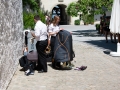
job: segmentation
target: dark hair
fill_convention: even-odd
[[[28,31],[26,31],[25,34],[26,36],[28,33]]]
[[[36,20],[40,20],[40,19],[39,15],[35,15],[34,18]]]

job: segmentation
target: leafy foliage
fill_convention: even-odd
[[[23,17],[24,29],[28,29],[29,28],[33,29],[34,27],[34,14],[32,13],[23,12]]]
[[[23,4],[23,8],[24,8],[28,5],[29,6],[31,10],[36,11],[34,10],[39,10],[40,6],[39,8],[39,0],[22,0]]]
[[[83,12],[84,14],[88,13],[89,10],[89,13],[93,15],[98,14],[102,14],[106,11],[107,11],[111,10],[112,6],[113,0],[78,0],[77,5],[79,2],[79,12]]]
[[[89,14],[87,14],[83,16],[84,20],[83,18],[83,21],[88,24],[93,24],[94,20],[94,16]],[[85,16],[86,17],[84,17],[84,16]]]
[[[40,11],[37,12],[39,13],[27,12],[23,12],[23,17],[24,29],[28,29],[29,28],[33,30],[34,28],[35,23],[34,22],[34,17],[36,14],[40,16],[41,20],[41,21],[45,23],[45,18],[44,14]]]
[[[75,20],[74,23],[76,25],[80,25],[80,20]]]
[[[23,8],[25,8],[27,6],[31,7],[30,8],[28,8],[32,10],[30,12],[24,11],[23,12],[23,17],[24,29],[29,29],[27,28],[34,29],[34,23],[35,25],[34,21],[34,17],[35,15],[39,15],[41,19],[41,21],[45,23],[45,18],[44,13],[40,10],[39,3],[40,3],[39,0],[22,0],[23,2]]]
[[[95,27],[96,25],[96,30],[100,31],[100,24],[96,24]]]
[[[67,11],[68,15],[75,16],[79,15],[78,14],[78,10],[76,8],[76,4],[77,3],[73,2],[69,4],[67,8]]]
[[[111,10],[112,6],[113,0],[78,0],[78,2],[74,2],[70,3],[67,9],[67,11],[68,15],[72,16],[76,16],[78,12],[82,12],[84,16],[85,15],[89,13],[88,12],[92,15],[98,14],[102,14],[106,11],[107,11]]]

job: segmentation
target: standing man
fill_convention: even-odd
[[[47,27],[44,23],[40,21],[40,19],[39,15],[35,15],[37,16],[34,16],[34,19],[35,23],[36,23],[34,28],[35,32],[36,33],[32,33],[31,31],[32,36],[36,38],[37,42],[36,44],[36,48],[38,53],[38,73],[47,72],[47,63],[45,51],[46,48],[48,43],[47,40],[48,42],[47,38],[47,34],[48,36],[47,31]]]

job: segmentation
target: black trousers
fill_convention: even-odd
[[[45,50],[47,46],[48,42],[47,41],[49,40],[46,40],[42,41],[37,41],[36,46],[36,47],[38,54],[38,68],[37,66],[38,70],[44,70],[42,71],[47,72],[47,63]]]
[[[28,43],[28,39],[26,35],[25,37],[25,44],[27,47]]]
[[[55,40],[55,36],[52,36],[51,39],[51,43],[50,44],[51,48],[52,58],[54,57],[54,48]]]

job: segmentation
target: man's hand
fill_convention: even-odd
[[[31,34],[34,38],[35,37],[35,33],[33,32],[31,32]]]

